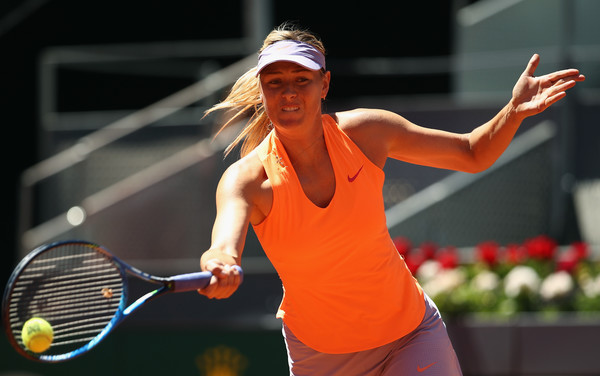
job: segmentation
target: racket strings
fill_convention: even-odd
[[[50,249],[34,259],[24,268],[15,284],[9,306],[9,318],[14,337],[22,344],[21,329],[25,321],[33,317],[41,317],[52,325],[54,332],[54,340],[50,349],[44,354],[58,354],[72,351],[93,339],[110,323],[124,299],[123,278],[121,271],[108,257],[86,244],[71,244]]]

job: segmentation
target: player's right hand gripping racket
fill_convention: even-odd
[[[67,241],[40,246],[24,258],[18,265],[12,274],[6,287],[2,303],[3,324],[10,342],[19,353],[27,358],[43,362],[58,362],[71,359],[90,350],[103,339],[123,320],[143,304],[156,297],[166,293],[191,291],[207,287],[212,276],[211,272],[199,272],[163,278],[145,273],[121,261],[104,248],[98,245],[83,241]],[[25,322],[34,317],[39,317],[50,323],[54,332],[54,338],[49,349],[41,353],[34,353],[25,346],[21,337],[21,331]],[[161,286],[128,305],[128,287],[127,274]],[[238,268],[241,283],[241,268]]]

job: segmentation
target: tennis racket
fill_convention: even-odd
[[[74,358],[90,350],[106,337],[118,324],[144,304],[164,293],[192,291],[206,287],[213,275],[209,272],[199,272],[168,277],[157,277],[141,271],[120,260],[103,247],[86,241],[65,241],[41,246],[34,250],[19,263],[11,276],[5,289],[2,304],[3,324],[9,340],[14,348],[22,355],[30,359],[43,362],[59,362]],[[21,333],[24,323],[32,317],[42,318],[52,325],[54,337],[50,348],[41,353],[32,352],[24,345]],[[128,275],[159,285],[157,289],[149,292],[128,305]]]

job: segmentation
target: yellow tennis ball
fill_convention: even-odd
[[[36,353],[41,353],[47,350],[51,346],[54,336],[53,327],[45,320],[38,317],[34,317],[25,322],[22,329],[22,339],[25,346],[30,350]]]

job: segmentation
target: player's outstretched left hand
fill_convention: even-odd
[[[585,76],[581,74],[578,69],[566,69],[547,74],[539,77],[535,77],[534,73],[540,62],[540,55],[534,54],[530,60],[526,68],[518,80],[513,89],[511,102],[518,114],[524,118],[530,116],[540,113],[550,106],[566,96],[566,91],[576,85],[576,83],[585,80]]]

